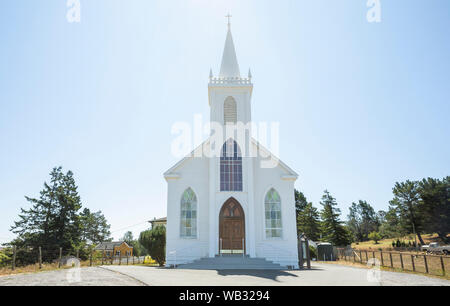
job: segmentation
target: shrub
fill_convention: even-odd
[[[3,251],[0,251],[0,267],[4,267],[10,264],[11,258],[7,253],[9,253],[5,250],[1,250]]]
[[[311,260],[313,258],[317,258],[317,249],[310,245],[309,248],[310,252],[310,256]]]
[[[378,241],[382,239],[381,234],[377,232],[373,231],[375,232],[371,232],[368,236],[369,239],[374,241],[375,244],[378,244]]]
[[[141,233],[139,239],[139,243],[143,245],[147,249],[149,254],[159,265],[159,266],[163,266],[165,262],[165,257],[166,235],[166,230],[164,226],[158,226],[154,228],[154,229],[142,232]]]

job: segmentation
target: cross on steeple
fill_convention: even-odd
[[[228,18],[228,28],[232,27],[231,26],[230,18],[233,16],[228,13],[229,14],[224,17]]]

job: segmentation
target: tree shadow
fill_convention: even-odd
[[[300,276],[291,272],[295,271],[299,272],[304,271],[318,271],[323,269],[317,268],[313,268],[310,270],[249,270],[243,270],[245,269],[237,270],[239,269],[234,270],[230,269],[231,270],[216,270],[218,275],[225,276],[247,276],[263,278],[272,280],[278,282],[277,278],[282,276],[298,278]]]

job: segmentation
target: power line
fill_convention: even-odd
[[[127,229],[140,225],[147,223],[149,222],[147,221],[143,221],[145,222],[142,222],[132,225],[119,229],[116,230],[111,232],[112,233],[119,232],[117,231],[122,231],[126,229]]]

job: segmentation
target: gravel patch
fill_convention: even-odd
[[[142,286],[144,284],[130,277],[117,272],[96,267],[88,267],[76,269],[76,268],[42,272],[34,273],[0,276],[0,286]]]

